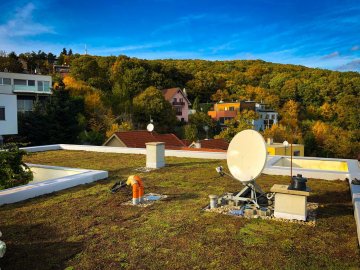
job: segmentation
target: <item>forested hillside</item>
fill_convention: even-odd
[[[256,60],[216,61],[194,60],[142,60],[125,56],[113,57],[104,57],[85,55],[66,55],[62,52],[62,61],[66,60],[71,66],[71,74],[62,81],[58,76],[55,81],[54,89],[64,88],[74,97],[83,97],[85,104],[85,109],[82,115],[86,134],[90,132],[104,135],[118,129],[143,128],[151,115],[154,119],[160,131],[174,131],[180,134],[195,127],[197,137],[204,137],[204,132],[201,127],[206,124],[212,128],[212,135],[216,135],[219,131],[216,124],[211,122],[204,112],[200,112],[200,103],[215,102],[221,100],[238,100],[245,99],[265,102],[278,111],[280,116],[280,123],[269,130],[264,130],[264,136],[273,136],[275,141],[292,140],[296,142],[305,143],[307,155],[334,157],[356,157],[360,150],[360,74],[356,72],[340,72],[309,68],[301,66],[277,64]],[[199,113],[191,118],[187,128],[177,123],[172,112],[156,91],[168,87],[186,88],[190,100]],[[237,132],[237,122],[229,123]],[[140,103],[145,100],[148,106]],[[246,116],[239,115],[238,120]]]

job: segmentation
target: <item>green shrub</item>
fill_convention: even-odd
[[[13,143],[9,144],[5,144],[0,150],[0,190],[26,184],[33,180],[33,175],[29,168],[22,160],[24,155],[27,155],[27,152],[19,149],[17,145]]]

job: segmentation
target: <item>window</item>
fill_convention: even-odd
[[[234,111],[234,107],[229,107],[229,111]]]
[[[0,107],[0,121],[3,120],[4,122],[5,118],[5,107]]]
[[[9,78],[1,78],[0,76],[0,85],[11,85],[11,79]]]
[[[28,80],[28,86],[35,86],[35,80]]]
[[[18,110],[20,112],[28,112],[33,110],[33,100],[19,99],[17,100]]]
[[[173,98],[173,102],[177,102],[177,98]]]
[[[50,91],[50,85],[49,81],[44,81],[44,91]]]
[[[14,79],[14,85],[19,85],[26,86],[27,84],[27,80],[18,79]]]
[[[38,81],[38,91],[44,92],[42,91],[49,92],[50,90],[50,82],[48,81]]]
[[[182,108],[180,107],[176,107],[176,115],[181,116],[182,114]]]
[[[43,82],[42,81],[38,81],[38,91],[43,91]]]
[[[294,156],[300,156],[300,152],[301,151],[298,150],[294,151]]]

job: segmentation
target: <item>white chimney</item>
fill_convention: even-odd
[[[201,144],[200,141],[196,141],[198,142],[195,142],[195,148],[199,148],[197,149],[201,148]]]

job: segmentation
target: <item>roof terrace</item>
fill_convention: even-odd
[[[360,259],[353,210],[348,183],[344,181],[333,181],[310,179],[308,184],[313,191],[307,201],[319,204],[315,227],[298,223],[242,218],[201,211],[208,202],[208,195],[240,190],[243,186],[240,182],[227,178],[219,178],[213,167],[220,165],[226,166],[225,160],[166,157],[167,167],[146,173],[140,173],[145,185],[145,192],[154,192],[168,195],[167,199],[145,208],[121,205],[131,197],[131,190],[125,188],[114,194],[109,193],[109,189],[115,181],[125,179],[128,175],[136,173],[135,169],[145,165],[145,155],[60,150],[34,153],[27,157],[26,161],[31,163],[109,171],[109,179],[68,189],[22,202],[0,207],[0,227],[8,247],[7,253],[1,262],[4,269],[63,269],[68,266],[77,269],[180,269],[320,269],[340,269],[357,268],[360,264]],[[266,192],[274,184],[288,184],[289,177],[281,176],[261,175],[257,181]]]

